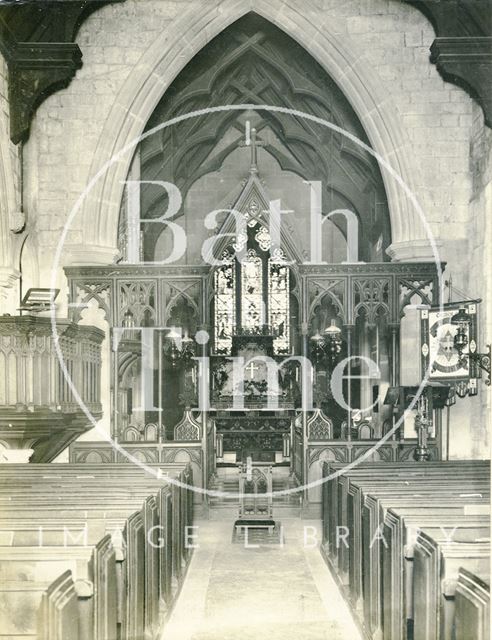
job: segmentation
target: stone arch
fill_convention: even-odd
[[[16,212],[17,204],[17,200],[15,190],[15,179],[8,139],[9,140],[8,132],[1,127],[0,134],[0,298],[6,298],[8,294],[8,290],[15,284],[19,276],[19,272],[15,265],[15,251],[12,240],[11,227],[11,216]]]
[[[406,159],[411,147],[395,106],[375,70],[363,57],[357,58],[346,35],[342,39],[333,33],[295,0],[284,0],[274,5],[267,0],[213,0],[199,8],[191,7],[173,24],[172,37],[167,30],[156,39],[130,74],[120,92],[106,121],[94,155],[90,173],[90,181],[117,154],[126,149],[95,182],[91,192],[82,205],[82,224],[87,233],[87,244],[70,247],[74,262],[110,263],[117,254],[117,232],[120,205],[124,186],[136,142],[159,101],[172,81],[205,44],[239,18],[252,11],[257,13],[290,35],[316,59],[343,91],[363,125],[373,148],[394,170],[411,190],[413,184],[418,182]],[[433,259],[423,222],[407,196],[402,198],[401,188],[387,171],[382,170],[389,205],[393,243],[388,251],[393,259]],[[190,33],[189,37],[183,39],[183,33]]]

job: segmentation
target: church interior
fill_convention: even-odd
[[[331,640],[486,640],[490,635],[490,479],[492,292],[492,4],[487,0],[31,0],[0,3],[0,588],[0,640],[227,640],[264,638]]]

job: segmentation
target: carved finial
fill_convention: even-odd
[[[245,136],[245,140],[240,142],[239,146],[244,147],[250,147],[251,154],[250,165],[250,173],[257,173],[258,170],[257,165],[257,148],[265,145],[264,142],[257,139],[257,132],[255,127],[251,129],[249,119],[246,122]]]

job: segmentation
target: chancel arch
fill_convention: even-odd
[[[400,315],[410,291],[435,303],[437,272],[434,263],[397,263],[390,260],[390,249],[401,229],[384,172],[371,152],[371,127],[358,113],[342,86],[310,52],[276,23],[254,11],[240,16],[198,50],[164,90],[146,118],[141,142],[131,152],[127,181],[140,181],[137,196],[128,189],[120,197],[117,264],[108,267],[67,267],[72,291],[81,285],[89,292],[108,288],[113,329],[121,338],[113,349],[113,435],[121,441],[131,426],[141,443],[150,424],[159,443],[180,440],[182,420],[194,410],[204,447],[204,478],[213,477],[215,464],[252,460],[290,464],[299,484],[310,479],[309,457],[322,445],[308,437],[310,412],[318,412],[331,428],[324,434],[341,457],[349,462],[353,440],[374,441],[384,433],[392,437],[388,455],[393,459],[404,436],[393,429],[403,407],[384,404],[387,390],[399,384]],[[337,131],[297,115],[298,111],[322,118],[364,142],[365,149]],[[287,103],[294,113],[264,109],[263,104],[282,107]],[[214,419],[214,442],[210,441],[204,425]],[[223,105],[249,104],[247,108],[206,110]],[[354,224],[357,231],[355,251],[348,251]],[[238,386],[235,358],[241,361],[242,384]],[[321,255],[313,250],[313,237],[321,237]],[[299,434],[293,415],[303,408]],[[180,236],[183,240],[175,260],[170,260]],[[338,391],[334,391],[333,376],[342,376]],[[173,127],[158,128],[160,124],[178,118]],[[191,112],[201,112],[197,118],[179,118]],[[307,388],[314,401],[305,407]]]
[[[490,596],[490,461],[486,461],[489,420],[490,348],[487,337],[489,276],[481,263],[487,252],[492,140],[486,90],[481,86],[476,100],[456,84],[479,87],[488,67],[490,1],[338,0],[129,0],[15,2],[0,2],[0,195],[0,313],[0,458],[2,609],[4,634],[41,640],[97,640],[165,637],[185,628],[194,637],[330,636],[335,628],[350,639],[401,640],[409,635],[485,639]],[[443,261],[438,260],[412,194],[423,206],[431,227],[442,241]],[[203,606],[195,607],[189,595],[199,580]]]
[[[410,147],[391,101],[371,66],[365,65],[363,57],[356,60],[350,43],[318,25],[309,13],[299,13],[299,7],[293,2],[282,2],[282,8],[274,10],[268,3],[258,0],[248,9],[233,2],[221,3],[221,12],[214,12],[213,7],[202,14],[199,9],[183,18],[183,23],[196,25],[192,32],[196,34],[186,46],[180,38],[155,42],[144,56],[145,66],[151,70],[147,76],[141,74],[142,64],[127,80],[103,131],[93,165],[93,176],[116,154],[129,144],[128,151],[109,167],[104,176],[99,179],[84,205],[81,218],[94,235],[92,242],[94,248],[90,256],[77,246],[70,247],[74,260],[85,262],[105,262],[116,254],[117,241],[116,232],[123,187],[133,152],[133,147],[166,90],[184,66],[181,60],[188,61],[201,50],[206,43],[200,23],[207,22],[207,39],[211,38],[246,13],[253,11],[275,24],[287,34],[292,32],[291,26],[294,21],[298,26],[295,38],[312,55],[337,83],[364,124],[364,128],[372,146],[393,168],[411,190],[414,182],[418,182],[418,168],[408,166],[407,154]],[[392,239],[391,254],[394,259],[411,259],[413,255],[408,243],[414,239],[415,258],[433,257],[422,221],[407,197],[402,196],[401,188],[387,172],[383,172],[392,226]]]

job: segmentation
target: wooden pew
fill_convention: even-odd
[[[361,544],[362,514],[364,510],[366,497],[371,491],[381,497],[383,493],[388,496],[394,496],[396,500],[402,496],[419,502],[419,496],[427,493],[423,489],[422,478],[407,476],[408,480],[403,480],[399,477],[393,478],[388,474],[382,481],[372,476],[359,476],[354,479],[350,478],[349,489],[345,490],[344,483],[339,483],[339,491],[344,491],[338,503],[345,501],[344,511],[338,510],[338,514],[343,516],[343,520],[335,522],[336,526],[347,527],[349,532],[349,546],[339,544],[335,558],[338,559],[337,567],[342,583],[349,582],[353,598],[356,603],[360,597],[359,578],[359,570],[362,560]],[[426,482],[439,482],[447,476],[436,470],[433,474],[433,481],[427,471]],[[371,539],[380,525],[377,511],[370,525]],[[473,481],[467,492],[467,496],[471,493],[477,493],[476,481]],[[463,479],[457,484],[460,495],[466,486]],[[441,492],[445,497],[452,488],[448,482],[448,488]],[[481,486],[482,495],[490,491]],[[470,497],[463,498],[468,501]],[[486,500],[482,496],[481,501]]]
[[[419,480],[426,480],[430,473],[439,473],[441,477],[447,477],[447,472],[438,467],[424,465],[424,471],[422,464],[416,471],[414,466],[410,466],[408,469],[406,465],[395,470],[385,470],[384,478],[379,480],[374,475],[374,469],[361,469],[351,470],[349,478],[342,476],[331,482],[331,489],[329,497],[330,504],[329,509],[329,525],[324,527],[325,538],[324,542],[332,559],[334,565],[342,575],[346,577],[347,569],[346,547],[342,545],[336,546],[333,541],[336,540],[336,527],[348,525],[347,505],[350,488],[350,484],[365,479],[371,481],[375,484],[379,482],[383,488],[391,482],[396,486],[400,484],[403,488],[411,481],[417,483],[416,487],[420,489],[422,484]],[[464,480],[467,476],[483,480],[488,480],[488,471],[475,471],[468,469],[460,470],[460,477]],[[470,487],[470,491],[474,491],[475,487]]]
[[[459,542],[448,542],[446,538],[438,537],[434,532],[423,529],[417,539],[414,549],[414,623],[413,628],[414,640],[452,640],[454,619],[454,597],[459,570],[461,566],[476,575],[489,574],[490,542],[484,542],[480,531],[465,537]]]
[[[106,536],[95,545],[89,564],[89,579],[93,586],[92,607],[91,617],[92,621],[92,631],[94,638],[105,640],[117,640],[118,613],[117,606],[121,586],[118,582],[117,560],[122,561],[124,555],[118,555],[118,550],[114,547],[110,536]]]
[[[323,545],[325,556],[343,584],[348,582],[353,603],[361,608],[362,586],[364,590],[365,625],[375,638],[381,637],[382,599],[380,567],[380,548],[378,539],[372,546],[373,534],[382,522],[385,510],[396,504],[409,508],[413,507],[426,508],[432,511],[445,507],[452,499],[452,508],[460,513],[470,501],[469,494],[481,494],[472,499],[480,506],[488,505],[490,493],[490,474],[488,461],[458,462],[448,463],[361,464],[344,475],[329,480],[323,487]],[[349,531],[349,550],[342,545],[336,548],[336,529],[340,526],[347,526]],[[324,476],[339,472],[343,466],[337,463],[325,463]],[[362,582],[361,562],[364,562],[364,586]],[[365,537],[365,554],[363,542]]]
[[[428,514],[421,506],[410,508],[401,507],[389,509],[386,515],[383,532],[386,545],[382,545],[383,621],[383,635],[385,640],[403,640],[406,636],[408,621],[413,620],[413,550],[419,530],[424,527],[428,530],[434,529],[439,533],[444,533],[452,539],[456,532],[480,529],[486,534],[490,533],[490,515],[471,516],[466,513],[468,507],[442,506]]]
[[[161,605],[161,610],[165,612],[171,607],[174,595],[173,584],[173,566],[174,562],[172,550],[173,532],[174,534],[173,521],[173,508],[171,491],[168,487],[160,490],[157,497],[157,501],[159,512],[159,523],[162,528],[151,537],[160,548],[159,559],[159,594]]]
[[[339,510],[338,526],[348,527],[355,537],[355,544],[358,544],[357,532],[360,525],[359,509],[362,509],[364,496],[371,490],[377,495],[382,491],[398,496],[409,493],[417,495],[422,492],[424,478],[416,477],[410,474],[405,480],[389,475],[381,481],[370,477],[351,479],[344,479],[338,483],[340,497],[338,502],[343,504],[343,508]],[[478,494],[474,497],[479,497],[490,493],[490,489],[483,486],[484,482],[488,482],[488,478],[484,476],[480,478],[475,477],[470,481],[465,476],[453,486],[460,488],[466,488],[471,501],[473,494]],[[350,568],[350,546],[338,545],[336,560],[342,582],[346,585],[349,580]],[[446,479],[447,475],[435,470],[425,475],[425,481],[439,484],[441,479]],[[479,480],[482,484],[481,488],[476,488]],[[449,482],[446,487],[451,488]],[[355,553],[359,552],[356,547]]]
[[[144,569],[145,581],[145,597],[146,605],[144,608],[145,617],[144,624],[146,630],[154,637],[159,627],[159,607],[160,603],[159,580],[159,556],[160,550],[158,546],[155,546],[152,540],[152,535],[160,523],[158,517],[159,513],[156,498],[150,495],[145,501],[142,510],[142,516],[145,536],[144,557],[145,565]]]
[[[186,486],[177,488],[173,493],[165,479],[136,477],[125,465],[124,479],[114,477],[114,473],[108,473],[108,465],[102,465],[102,479],[97,476],[98,469],[91,468],[92,477],[76,482],[66,468],[60,473],[57,466],[57,476],[41,477],[30,470],[29,480],[21,479],[22,488],[13,484],[15,503],[7,499],[10,488],[3,491],[4,503],[8,505],[7,512],[1,506],[0,541],[11,545],[0,547],[0,559],[18,557],[20,567],[26,562],[39,570],[38,575],[46,576],[41,582],[35,579],[21,586],[35,596],[30,600],[31,628],[25,628],[25,637],[36,638],[32,623],[37,602],[45,591],[40,609],[39,634],[47,638],[62,640],[67,616],[74,611],[74,593],[78,600],[79,624],[77,630],[70,629],[78,640],[116,639],[119,627],[122,640],[128,632],[128,640],[139,637],[140,630],[150,636],[157,632],[161,614],[160,601],[171,607],[173,593],[170,569],[179,550],[180,563],[189,557],[183,554],[184,533],[174,530],[181,535],[180,545],[171,533],[173,508],[182,514],[182,524],[192,523],[193,501]],[[76,535],[71,527],[89,525],[88,540],[70,540],[71,546],[66,546],[65,526]],[[124,545],[114,548],[110,536],[99,539],[108,527],[125,528]],[[166,544],[161,548],[146,544],[146,535],[155,525],[160,528]],[[171,466],[170,473],[176,475],[180,471],[179,480],[183,485],[192,484],[191,470],[181,464]],[[27,546],[39,532],[35,529],[46,524],[45,540],[56,545],[51,547]],[[54,490],[53,481],[57,484],[56,506],[50,501],[39,500],[45,490]],[[127,482],[134,483],[129,492],[125,488],[114,504],[114,490]],[[127,629],[131,623],[127,613],[134,610],[137,629]],[[12,465],[9,471],[0,474],[10,480]],[[142,523],[143,538],[138,532],[138,522]],[[98,494],[86,484],[98,486]],[[141,511],[131,514],[135,506],[141,507]],[[68,523],[63,520],[66,515],[72,516]],[[130,571],[137,565],[138,573]],[[99,582],[98,589],[90,587]],[[29,619],[28,610],[23,619]],[[50,574],[45,567],[53,568]],[[34,525],[33,516],[39,520]],[[80,494],[74,497],[76,488]]]
[[[127,560],[125,564],[125,586],[126,595],[122,623],[122,640],[131,640],[144,637],[145,621],[145,533],[143,520],[141,512],[137,512],[128,518],[124,532],[124,537],[126,544]]]
[[[366,485],[367,494],[363,500],[362,513],[362,550],[364,617],[367,626],[376,637],[382,635],[382,599],[381,576],[381,554],[383,543],[380,537],[386,509],[391,506],[406,505],[421,505],[433,510],[446,502],[453,504],[468,504],[470,498],[466,497],[469,492],[463,482],[452,483],[449,479],[445,488],[441,487],[442,479],[438,478],[433,486],[427,486],[425,492],[420,488],[416,491],[414,486],[389,488],[384,491],[378,488],[378,493],[371,493],[374,489]],[[484,485],[481,491],[483,501],[490,502],[490,495],[486,491],[487,487]]]
[[[446,506],[449,498],[448,492],[435,493],[424,502],[422,495],[414,496],[411,490],[406,494],[402,492],[396,497],[389,496],[386,500],[381,496],[379,506],[374,497],[369,495],[363,503],[363,498],[356,485],[356,491],[353,496],[349,494],[349,512],[350,516],[348,524],[349,530],[349,590],[350,598],[356,609],[362,609],[362,597],[364,592],[372,604],[367,603],[366,612],[370,616],[367,607],[377,608],[377,615],[379,620],[381,609],[379,605],[381,598],[380,553],[385,544],[377,537],[374,540],[375,532],[380,531],[381,524],[384,520],[384,512],[392,506],[405,509],[416,508],[422,513],[423,509],[428,509],[434,512]],[[464,512],[465,507],[469,505],[468,499],[460,499],[455,496],[452,500],[452,508],[457,515]],[[488,508],[489,497],[475,500],[474,506]],[[363,513],[371,508],[364,518]],[[382,533],[385,543],[384,529]],[[368,574],[371,570],[375,574]],[[377,512],[378,506],[381,511]]]
[[[482,580],[472,573],[460,566],[455,595],[455,640],[467,640],[472,637],[475,640],[488,640],[490,637],[490,579],[486,581]]]
[[[23,639],[36,638],[36,612],[40,605],[43,593],[55,579],[68,569],[75,580],[89,580],[89,562],[93,549],[92,547],[72,547],[68,548],[58,547],[21,547],[19,548],[0,548],[0,637],[18,637]]]
[[[335,533],[335,527],[344,523],[344,512],[349,484],[348,478],[354,479],[360,476],[369,476],[375,479],[378,473],[382,474],[381,479],[390,478],[390,474],[396,474],[398,478],[403,476],[403,481],[411,476],[424,479],[429,472],[435,469],[445,472],[459,471],[460,475],[465,474],[489,473],[489,465],[487,461],[454,461],[452,462],[434,462],[418,463],[414,462],[394,463],[379,462],[373,463],[362,463],[347,472],[344,471],[346,464],[342,463],[325,462],[323,468],[323,478],[333,478],[323,483],[323,540],[326,552],[331,556],[334,547]],[[339,484],[343,486],[339,503]],[[338,558],[333,559],[335,567]]]
[[[87,600],[92,594],[92,587],[87,592],[87,597],[83,599],[84,592],[80,587],[78,590],[73,580],[71,571],[66,571],[54,581],[43,594],[41,604],[38,626],[38,640],[51,640],[61,638],[65,640],[81,640],[84,636],[84,630],[80,631],[78,624],[74,624],[77,620],[82,619],[86,620],[89,616],[82,610]]]

